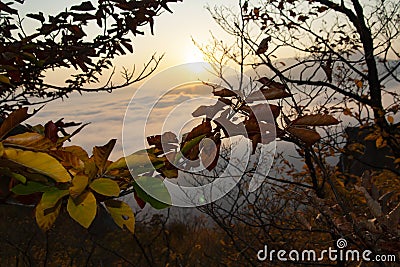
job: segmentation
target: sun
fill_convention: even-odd
[[[184,56],[185,60],[186,63],[203,62],[204,62],[203,54],[202,53],[199,48],[198,49],[195,45],[191,45],[191,46],[186,48]]]

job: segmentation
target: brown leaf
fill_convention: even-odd
[[[26,108],[21,108],[15,111],[14,111],[10,114],[8,116],[3,122],[0,127],[0,139],[1,139],[22,122],[24,121],[33,115],[33,114],[27,114],[28,108],[24,107]]]
[[[73,6],[72,5],[71,10],[82,11],[89,11],[96,10],[90,1],[86,1],[84,2],[83,2],[79,5]]]
[[[56,143],[59,137],[58,134],[58,128],[56,124],[52,121],[50,121],[45,124],[45,137],[49,139],[54,143]]]
[[[268,44],[271,40],[271,37],[270,36],[262,40],[258,47],[256,51],[256,55],[264,54],[268,49]]]
[[[257,81],[261,83],[265,86],[271,88],[275,88],[283,90],[286,88],[284,84],[277,82],[274,81],[266,77],[263,77],[261,78]]]
[[[222,89],[217,91],[213,91],[213,93],[215,96],[224,97],[232,97],[237,95],[234,91],[227,89],[223,88],[225,89]]]
[[[304,128],[290,127],[289,127],[285,130],[302,141],[307,145],[310,146],[314,144],[318,141],[320,140],[321,136],[316,131]]]
[[[185,141],[189,141],[199,136],[204,135],[209,136],[211,133],[212,129],[210,120],[206,119],[208,120],[205,120],[199,125],[193,128],[190,133],[186,136]]]
[[[54,147],[55,145],[53,142],[44,136],[38,133],[31,132],[27,132],[25,133],[12,136],[11,136],[4,140],[3,143],[6,144],[18,147],[27,149],[40,150],[47,150]]]
[[[269,88],[271,89],[260,89],[259,92],[254,92],[247,97],[246,100],[247,103],[251,103],[255,101],[266,100],[272,100],[285,98],[291,96],[291,94],[284,90],[274,87]]]
[[[292,122],[292,125],[305,126],[324,126],[335,125],[339,123],[337,119],[330,115],[324,114],[315,114],[313,115],[307,115],[300,117],[296,119]]]
[[[115,145],[116,141],[116,139],[112,139],[105,145],[100,147],[96,146],[93,149],[93,153],[94,161],[100,172],[103,172],[106,166],[107,160],[111,152]]]

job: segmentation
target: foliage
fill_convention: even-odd
[[[158,64],[160,58],[153,57],[136,76],[135,69],[130,73],[127,69],[123,74],[124,82],[120,84],[113,84],[111,76],[104,85],[94,88],[90,84],[100,83],[99,77],[108,69],[113,67],[112,59],[119,55],[133,52],[131,35],[144,34],[143,26],[149,25],[153,35],[154,20],[164,9],[172,13],[167,4],[178,0],[129,1],[123,0],[100,0],[95,4],[90,1],[84,1],[57,14],[46,16],[41,12],[34,14],[27,14],[25,19],[20,17],[18,8],[24,1],[12,1],[0,4],[0,96],[2,100],[0,107],[1,113],[16,109],[21,106],[47,102],[58,98],[62,98],[74,91],[80,92],[87,92],[110,91],[114,89],[124,87],[141,80],[150,75]],[[65,85],[49,84],[45,78],[48,73],[56,69],[66,69],[73,67],[78,71],[65,81]],[[39,25],[37,29],[30,33],[23,25],[25,21]]]

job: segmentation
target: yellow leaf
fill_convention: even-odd
[[[83,162],[87,162],[85,161],[89,160],[89,157],[87,153],[82,147],[73,145],[75,146],[71,146],[63,147],[62,150],[63,151],[69,152],[73,154],[83,161]]]
[[[61,190],[57,188],[52,188],[54,189],[44,192],[43,194],[40,202],[43,209],[47,209],[52,208],[57,204],[60,199],[69,194],[69,191],[67,190]]]
[[[4,153],[4,147],[2,142],[0,142],[0,157],[2,157]]]
[[[355,79],[354,81],[356,85],[358,88],[362,88],[363,86],[363,82],[361,80]]]
[[[400,158],[397,158],[394,162],[394,164],[399,164],[400,162]]]
[[[10,84],[11,83],[8,77],[4,75],[0,75],[0,82],[3,83]]]
[[[393,124],[394,122],[394,118],[392,116],[388,116],[387,119],[389,123]]]
[[[43,202],[39,202],[35,209],[35,215],[36,221],[39,227],[44,231],[46,231],[50,229],[56,220],[59,214],[61,205],[61,202],[57,202],[59,203],[54,207],[50,209],[45,207],[42,203]]]
[[[4,157],[11,161],[24,166],[31,169],[48,176],[53,179],[57,182],[68,182],[72,179],[69,174],[65,168],[54,158],[45,153],[20,150],[21,149],[6,148],[4,151]]]
[[[67,210],[70,216],[81,225],[86,228],[90,226],[96,215],[97,207],[96,200],[92,192],[87,192],[82,194],[75,199],[74,200],[71,196],[68,200],[67,206]]]
[[[118,197],[120,193],[120,189],[117,183],[114,181],[110,179],[106,178],[98,178],[100,179],[95,179],[90,185],[89,187],[93,190],[102,195],[107,196],[113,196]]]
[[[376,140],[376,147],[379,148],[383,147],[384,145],[384,141],[382,136],[379,136]]]
[[[89,180],[88,176],[87,176],[83,174],[77,174],[72,180],[72,186],[69,188],[69,192],[72,198],[75,198],[79,196],[85,189],[88,184]]]
[[[123,230],[124,226],[132,233],[134,233],[135,223],[135,219],[134,214],[132,210],[129,205],[121,201],[117,200],[108,200],[104,202],[106,207],[113,219],[116,224]]]

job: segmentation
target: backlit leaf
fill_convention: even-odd
[[[106,145],[102,146],[96,146],[93,148],[93,152],[94,162],[101,172],[104,170],[107,160],[111,152],[115,145],[116,141],[116,139],[111,139]]]
[[[330,115],[324,114],[316,114],[314,115],[306,115],[299,118],[298,118],[292,122],[292,125],[313,126],[324,126],[335,125],[339,123],[337,119]]]
[[[50,209],[46,208],[42,203],[43,202],[39,202],[35,209],[35,215],[36,221],[39,227],[44,231],[48,231],[52,226],[56,220],[59,214],[61,206],[61,203],[59,203],[54,207]]]
[[[38,133],[32,132],[27,132],[25,133],[24,133],[8,137],[8,138],[3,141],[5,144],[12,145],[18,147],[27,149],[42,150],[47,150],[55,146],[55,144],[49,139],[42,135]]]
[[[302,141],[306,144],[310,146],[320,140],[321,136],[316,131],[308,129],[303,128],[291,127],[290,127],[285,130],[287,131]]]
[[[3,122],[0,127],[0,139],[1,139],[14,128],[27,119],[33,115],[33,114],[27,114],[28,108],[24,107],[26,108],[21,108],[15,111],[14,111],[10,114],[8,116]]]
[[[6,148],[4,151],[4,157],[9,160],[16,163],[24,166],[31,169],[48,176],[55,180],[57,182],[70,182],[71,178],[67,170],[63,167],[59,161],[45,153],[20,150],[21,149]]]
[[[72,198],[75,198],[79,196],[86,188],[88,184],[89,180],[88,176],[84,174],[77,174],[72,180],[72,185],[69,189],[70,194]]]
[[[132,210],[129,205],[121,201],[117,200],[108,200],[104,202],[106,207],[114,221],[122,230],[124,226],[132,233],[134,233],[135,223],[135,219],[134,214]]]
[[[141,199],[150,204],[154,208],[159,209],[168,208],[171,204],[171,198],[169,193],[162,179],[155,177],[146,176],[142,176],[135,179],[133,183],[133,187],[136,193]]]
[[[71,197],[68,199],[67,210],[70,216],[81,225],[86,228],[90,226],[96,215],[97,209],[97,205],[96,200],[92,192],[87,192],[82,194],[75,199]]]
[[[54,187],[49,190],[43,193],[40,203],[43,209],[46,209],[55,207],[58,201],[65,196],[66,196],[69,194],[69,190],[61,190],[57,188]]]
[[[107,196],[113,196],[118,197],[120,193],[120,189],[117,183],[114,181],[110,179],[106,178],[98,178],[100,179],[95,179],[89,186],[91,189],[102,195]]]

